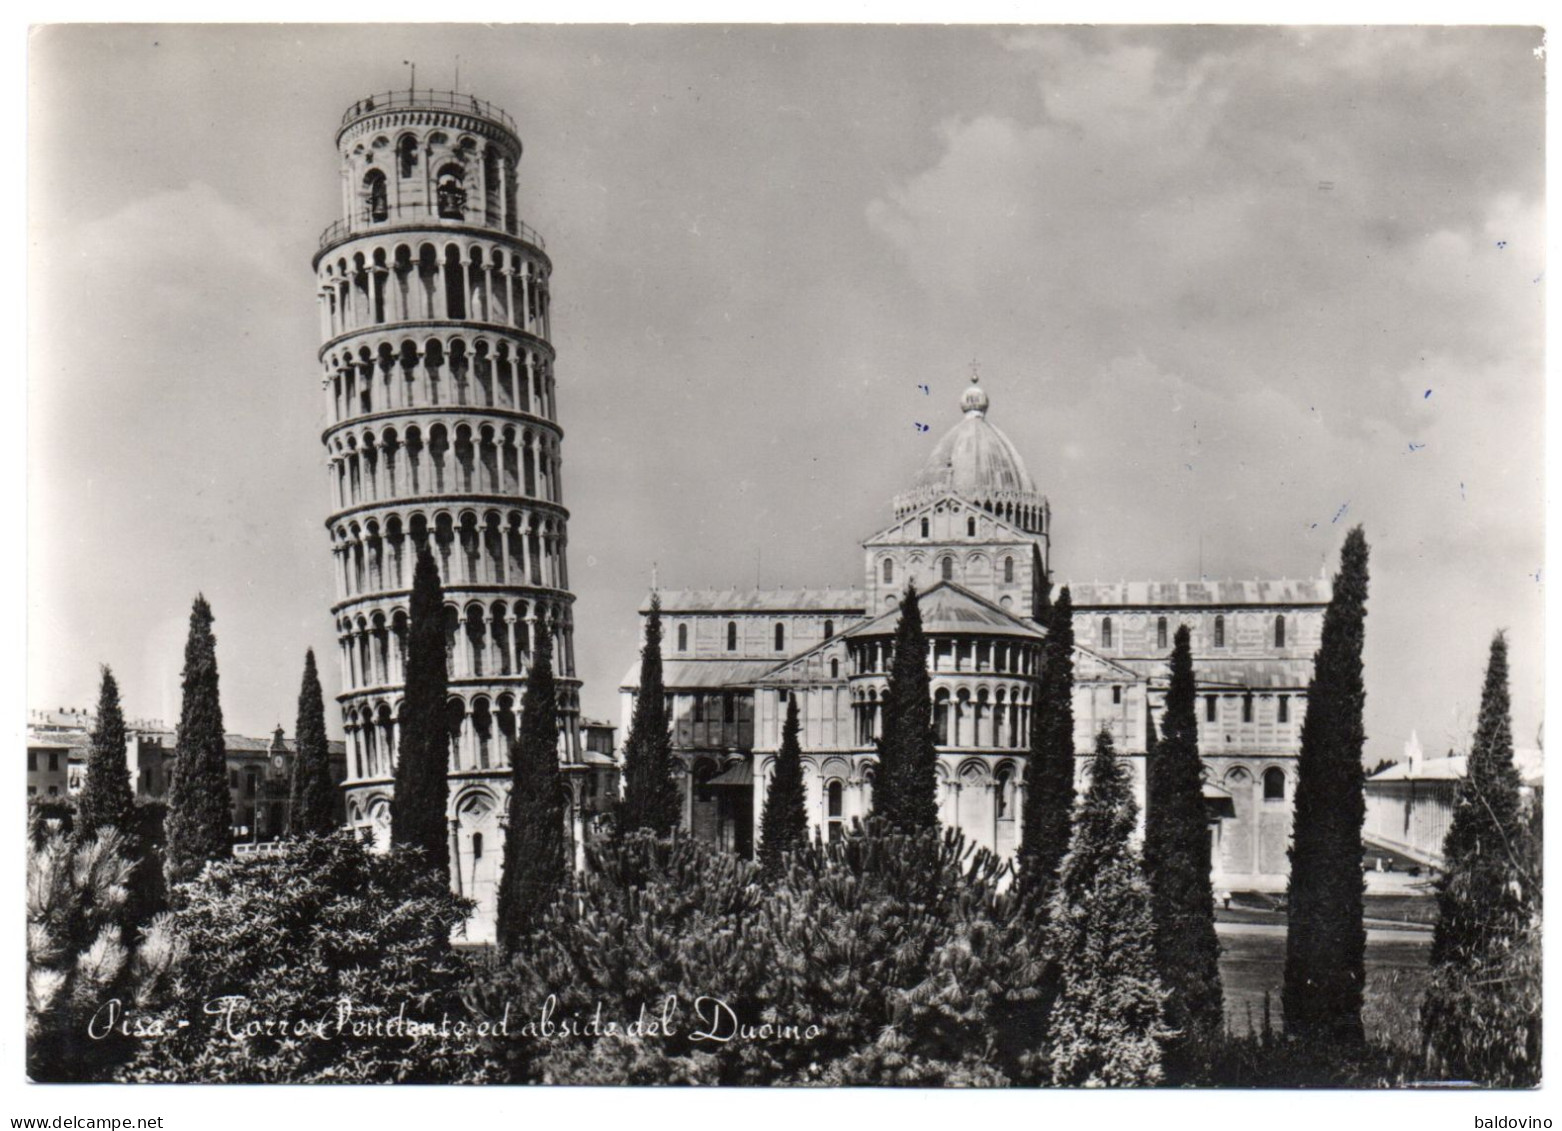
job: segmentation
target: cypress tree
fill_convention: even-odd
[[[103,828],[112,827],[124,834],[127,844],[133,848],[134,828],[134,798],[129,780],[126,731],[117,683],[109,667],[103,664],[95,725],[91,735],[85,782],[76,802],[77,810],[75,833],[78,843],[91,839]]]
[[[334,787],[331,779],[322,690],[312,649],[307,649],[299,697],[295,736],[296,747],[290,783],[289,831],[293,835],[324,834],[335,830]]]
[[[792,695],[789,700],[779,753],[764,805],[761,828],[760,862],[766,873],[773,877],[781,873],[783,854],[807,847],[808,831],[799,736],[800,728],[796,695]]]
[[[1017,860],[1019,881],[1032,908],[1045,911],[1063,859],[1069,849],[1075,792],[1074,718],[1072,709],[1074,640],[1070,589],[1064,586],[1052,606],[1043,653],[1043,667],[1031,716],[1031,745],[1026,774],[1026,790],[1023,809],[1023,837]]]
[[[679,826],[682,807],[681,791],[674,777],[670,727],[665,700],[661,650],[661,606],[659,594],[653,593],[641,652],[640,679],[629,734],[625,744],[624,795],[619,811],[618,829],[621,833],[645,828],[663,837]]]
[[[1162,1047],[1169,1034],[1161,1014],[1164,993],[1156,976],[1150,896],[1139,859],[1130,843],[1137,814],[1125,770],[1116,757],[1110,735],[1104,731],[1097,737],[1089,787],[1075,817],[1071,846],[1062,863],[1055,886],[1048,929],[1060,976],[1060,992],[1051,1016],[1048,1043],[1053,1082],[1061,1085],[1120,1086],[1158,1083],[1162,1077]]]
[[[1309,688],[1299,752],[1288,892],[1288,931],[1282,1002],[1287,1035],[1330,1047],[1359,1045],[1364,1038],[1362,1019],[1365,943],[1361,828],[1364,820],[1363,715],[1365,696],[1362,661],[1368,580],[1368,544],[1359,525],[1346,536]]]
[[[558,754],[559,726],[556,687],[552,664],[552,634],[547,625],[538,624],[537,645],[527,679],[518,734],[510,746],[511,786],[507,812],[503,865],[497,908],[497,935],[501,953],[511,954],[521,945],[561,889],[567,876],[561,775]]]
[[[1210,837],[1203,799],[1203,768],[1197,744],[1196,697],[1189,629],[1182,625],[1176,632],[1161,738],[1147,752],[1146,825],[1144,855],[1155,933],[1156,970],[1167,995],[1165,1010],[1167,1025],[1180,1032],[1167,1049],[1167,1069],[1174,1083],[1194,1075],[1222,1030],[1223,1006],[1214,918]]]
[[[873,798],[874,815],[885,819],[896,830],[909,833],[937,827],[936,737],[932,724],[932,705],[926,645],[915,582],[908,584],[902,598],[882,711],[882,738],[878,744],[880,761]]]
[[[1438,917],[1431,952],[1432,976],[1421,1012],[1429,1068],[1447,1077],[1503,1087],[1532,1086],[1539,1081],[1540,1053],[1539,859],[1526,823],[1520,796],[1521,781],[1513,761],[1506,640],[1499,632],[1492,641],[1477,727],[1463,780],[1459,784],[1453,819],[1443,846],[1446,870],[1438,882]]]
[[[196,596],[192,610],[184,662],[182,708],[168,798],[165,867],[170,885],[196,876],[208,860],[222,860],[231,854],[232,822],[214,635],[211,628],[214,617],[204,596]]]
[[[446,719],[448,673],[443,621],[443,594],[437,567],[426,544],[419,548],[410,600],[406,674],[401,720],[401,739],[396,766],[391,828],[392,845],[422,848],[435,871],[448,872],[449,855],[447,815],[450,736]]]

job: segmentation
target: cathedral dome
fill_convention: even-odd
[[[938,442],[907,491],[895,498],[895,512],[898,519],[942,496],[953,494],[1029,531],[1039,532],[1045,529],[1047,506],[1011,440],[985,418],[991,401],[972,376],[972,384],[964,390],[959,403],[964,417]]]
[[[968,499],[978,500],[1004,492],[1034,493],[1036,488],[1012,442],[985,418],[990,400],[973,378],[972,385],[964,391],[960,402],[964,417],[937,444],[914,481],[912,491],[947,490]]]

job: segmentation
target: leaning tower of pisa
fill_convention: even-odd
[[[450,92],[404,91],[365,97],[346,112],[337,133],[343,214],[323,232],[314,262],[319,290],[330,512],[327,524],[335,563],[335,615],[342,671],[341,709],[347,744],[346,804],[349,821],[387,841],[412,579],[418,547],[429,546],[441,574],[450,680],[450,831],[453,887],[479,904],[468,934],[491,932],[509,774],[507,755],[539,626],[552,626],[562,725],[560,756],[569,782],[580,779],[579,684],[575,672],[558,420],[549,322],[551,265],[541,237],[517,215],[517,170],[523,149],[510,115],[486,101]],[[570,830],[579,849],[581,787],[574,783]]]

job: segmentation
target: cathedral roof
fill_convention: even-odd
[[[1031,624],[949,582],[941,582],[918,596],[918,606],[921,612],[924,634],[931,635],[968,633],[1044,639],[1046,633]],[[894,633],[900,617],[898,604],[867,623],[855,626],[847,631],[846,635],[889,635]]]
[[[843,587],[800,588],[733,588],[660,590],[663,614],[701,612],[848,612],[862,613],[868,599],[864,590]],[[649,598],[639,607],[642,614],[649,611]]]
[[[668,659],[663,662],[663,683],[668,690],[687,689],[716,689],[752,683],[779,666],[776,659],[723,659],[693,660]],[[637,658],[622,680],[622,689],[636,690],[640,682],[640,662]]]
[[[1325,604],[1331,599],[1332,583],[1324,578],[1309,579],[1172,581],[1168,582],[1061,582],[1070,589],[1072,605],[1077,609],[1252,605]]]
[[[984,499],[1008,492],[1035,493],[1036,488],[1016,448],[1006,435],[987,420],[988,398],[972,377],[973,385],[962,396],[963,419],[947,432],[933,450],[912,485],[912,493],[947,489],[967,499]]]

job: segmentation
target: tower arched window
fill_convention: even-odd
[[[1015,577],[1014,560],[1011,556],[1004,559],[1004,583],[1013,583]]]
[[[442,218],[463,220],[466,207],[466,195],[463,171],[459,165],[448,165],[440,170],[437,181],[436,195],[438,215]]]
[[[397,148],[398,173],[401,178],[407,178],[412,176],[417,166],[418,145],[417,141],[411,134],[401,138]]]
[[[951,581],[953,573],[953,559],[947,556],[941,559],[941,577],[943,581]]]
[[[1265,801],[1285,800],[1285,777],[1282,770],[1272,767],[1264,772],[1263,779],[1263,793]]]
[[[1287,695],[1279,695],[1277,701],[1277,723],[1289,723],[1289,705],[1290,697]]]
[[[387,186],[385,174],[377,169],[371,169],[364,178],[365,205],[368,217],[372,222],[384,222],[389,215]]]
[[[883,582],[887,584],[893,582],[893,560],[886,558],[882,564],[882,574]]]
[[[1214,647],[1221,648],[1225,646],[1225,621],[1223,615],[1216,615],[1214,623]]]
[[[783,622],[777,622],[774,627],[774,646],[776,651],[783,651],[785,647],[785,626]]]
[[[1113,629],[1111,617],[1103,618],[1101,632],[1101,640],[1103,648],[1111,648],[1113,645]]]
[[[1011,815],[1010,809],[1012,778],[1012,772],[1006,767],[999,770],[995,778],[995,815],[997,819],[1009,819]]]
[[[1162,649],[1166,649],[1168,642],[1168,625],[1166,617],[1162,616],[1157,619],[1157,648]]]
[[[677,651],[687,651],[687,625],[681,624],[677,628]]]
[[[737,650],[737,626],[735,622],[729,621],[727,625],[726,642],[727,651],[732,652]]]
[[[1285,619],[1283,614],[1278,614],[1275,619],[1274,626],[1274,646],[1277,648],[1283,648],[1286,644],[1286,632]]]
[[[827,640],[833,637],[834,631],[833,620],[826,619],[823,624],[823,638]]]
[[[473,834],[472,839],[472,853],[474,861],[482,859],[484,846],[482,833],[478,832]]]
[[[832,658],[830,662],[830,670],[831,678],[834,679],[839,677],[839,662],[838,658]]]
[[[1242,721],[1250,724],[1253,720],[1253,695],[1249,692],[1243,696],[1242,707]]]
[[[971,537],[975,537],[977,532],[977,522],[975,516],[968,516],[967,523],[967,534]]]
[[[920,536],[925,539],[930,536],[930,523],[928,517],[923,517],[920,521]]]

